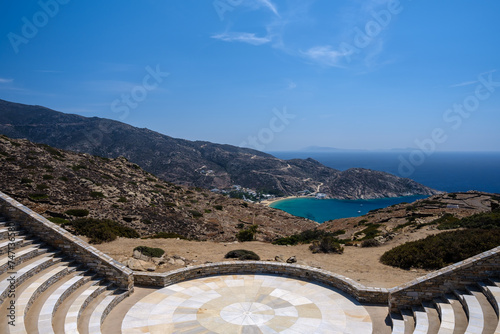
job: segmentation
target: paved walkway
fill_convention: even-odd
[[[366,309],[352,298],[329,288],[316,284],[294,279],[268,275],[230,275],[202,278],[184,282],[157,290],[144,297],[129,310],[122,323],[123,334],[140,333],[261,333],[291,333],[295,334],[314,333],[372,333],[372,321]]]

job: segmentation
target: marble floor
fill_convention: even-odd
[[[195,279],[159,289],[143,298],[128,311],[122,323],[122,333],[222,333],[226,334],[237,333],[247,334],[260,333],[291,333],[296,334],[329,333],[372,333],[372,324],[369,314],[356,300],[330,288],[320,285],[299,280],[269,275],[227,275]]]

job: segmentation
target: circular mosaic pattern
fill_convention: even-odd
[[[265,323],[272,319],[275,315],[274,310],[270,307],[266,305],[260,303],[252,302],[243,302],[241,303],[237,303],[227,306],[221,310],[220,315],[221,318],[229,323],[240,325],[260,325]]]
[[[143,298],[131,308],[123,320],[122,333],[298,333],[369,333],[373,330],[371,320],[366,310],[353,299],[327,287],[294,279],[268,275],[227,275],[191,280],[160,289]]]

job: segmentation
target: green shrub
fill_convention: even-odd
[[[69,180],[68,177],[64,176],[60,177],[59,179],[65,182],[67,182]]]
[[[22,178],[21,180],[21,184],[29,184],[33,182],[34,181],[28,178]]]
[[[255,237],[255,235],[252,231],[248,230],[242,230],[237,233],[236,238],[241,242],[249,241],[253,241]]]
[[[327,253],[339,253],[339,254],[343,253],[344,249],[342,246],[335,237],[331,236],[324,236],[319,240],[313,241],[312,245],[309,246],[310,250],[314,253],[320,253],[318,252]]]
[[[479,229],[462,230],[445,232],[435,235],[429,236],[424,239],[406,243],[390,250],[383,254],[380,260],[384,264],[405,269],[413,268],[434,269],[438,269],[465,259],[498,246],[500,243],[500,229],[489,230]]]
[[[248,228],[249,229],[242,230],[237,233],[236,238],[241,242],[249,241],[253,241],[255,238],[256,232],[257,234],[258,225],[253,225]]]
[[[44,190],[49,188],[50,187],[46,184],[43,183],[38,185],[36,187],[37,190]]]
[[[89,215],[89,211],[85,209],[72,209],[65,211],[66,214],[71,216],[78,217],[84,217],[88,215]]]
[[[204,212],[207,213],[207,214],[212,212],[212,210],[208,209],[204,209]]]
[[[118,202],[122,203],[126,203],[127,201],[128,200],[124,197],[120,197],[118,200]]]
[[[51,180],[55,178],[51,175],[49,174],[45,174],[41,177],[45,180]]]
[[[450,222],[441,224],[438,228],[441,229],[466,228],[496,229],[500,229],[500,211],[496,210],[494,211],[475,214],[474,215]]]
[[[144,255],[146,256],[153,257],[162,257],[165,252],[164,250],[160,248],[156,248],[145,246],[138,246],[134,248],[134,251],[138,251]]]
[[[52,217],[48,218],[48,220],[56,224],[60,224],[59,225],[68,223],[69,221],[66,219],[58,217]]]
[[[365,234],[365,236],[358,240],[363,240],[372,239],[380,234],[380,232],[377,228],[381,226],[381,224],[371,223],[365,225],[367,226],[367,227],[361,231],[355,233],[354,236],[356,237],[362,234]]]
[[[165,202],[165,206],[170,207],[174,207],[177,205],[175,203],[171,202]]]
[[[231,258],[237,259],[240,260],[256,260],[256,261],[260,260],[260,258],[255,252],[247,250],[241,249],[237,249],[239,250],[234,250],[227,253],[225,256],[226,259]]]
[[[380,242],[378,240],[372,239],[368,239],[361,242],[361,247],[376,247],[380,246]]]
[[[105,196],[102,192],[92,191],[90,194],[91,197],[94,198],[105,198]]]
[[[217,210],[223,210],[223,206],[221,205],[216,205],[213,207]]]
[[[200,212],[195,210],[188,210],[189,214],[190,212],[194,219],[195,218],[199,218],[203,216],[203,213]]]
[[[99,243],[113,241],[118,237],[135,238],[140,237],[139,233],[133,229],[122,225],[111,220],[105,219],[102,220],[89,218],[84,218],[71,221],[63,226],[68,226],[78,235],[83,235],[90,238],[89,243]]]
[[[37,201],[41,200],[49,198],[48,197],[48,195],[43,193],[33,193],[28,196],[28,197],[33,200]]]

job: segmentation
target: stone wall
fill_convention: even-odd
[[[439,296],[457,289],[462,289],[467,285],[472,284],[490,277],[498,276],[500,273],[500,246],[436,271],[407,283],[394,288],[389,289],[389,304],[391,311],[401,308],[407,308],[419,304],[423,301],[432,299]]]
[[[388,290],[383,288],[374,288],[366,287],[349,278],[323,270],[301,265],[288,264],[265,261],[228,261],[201,265],[179,269],[165,273],[152,273],[134,272],[134,280],[137,285],[164,287],[187,280],[209,276],[235,274],[269,274],[273,275],[286,276],[311,282],[315,282],[338,289],[354,297],[360,302],[383,304],[387,303],[388,297]]]
[[[133,290],[133,271],[100,251],[89,245],[79,238],[53,223],[1,192],[0,193],[0,214],[14,221],[31,234],[51,246],[58,248],[66,255],[77,260],[91,269],[104,277],[122,289],[129,290]]]

